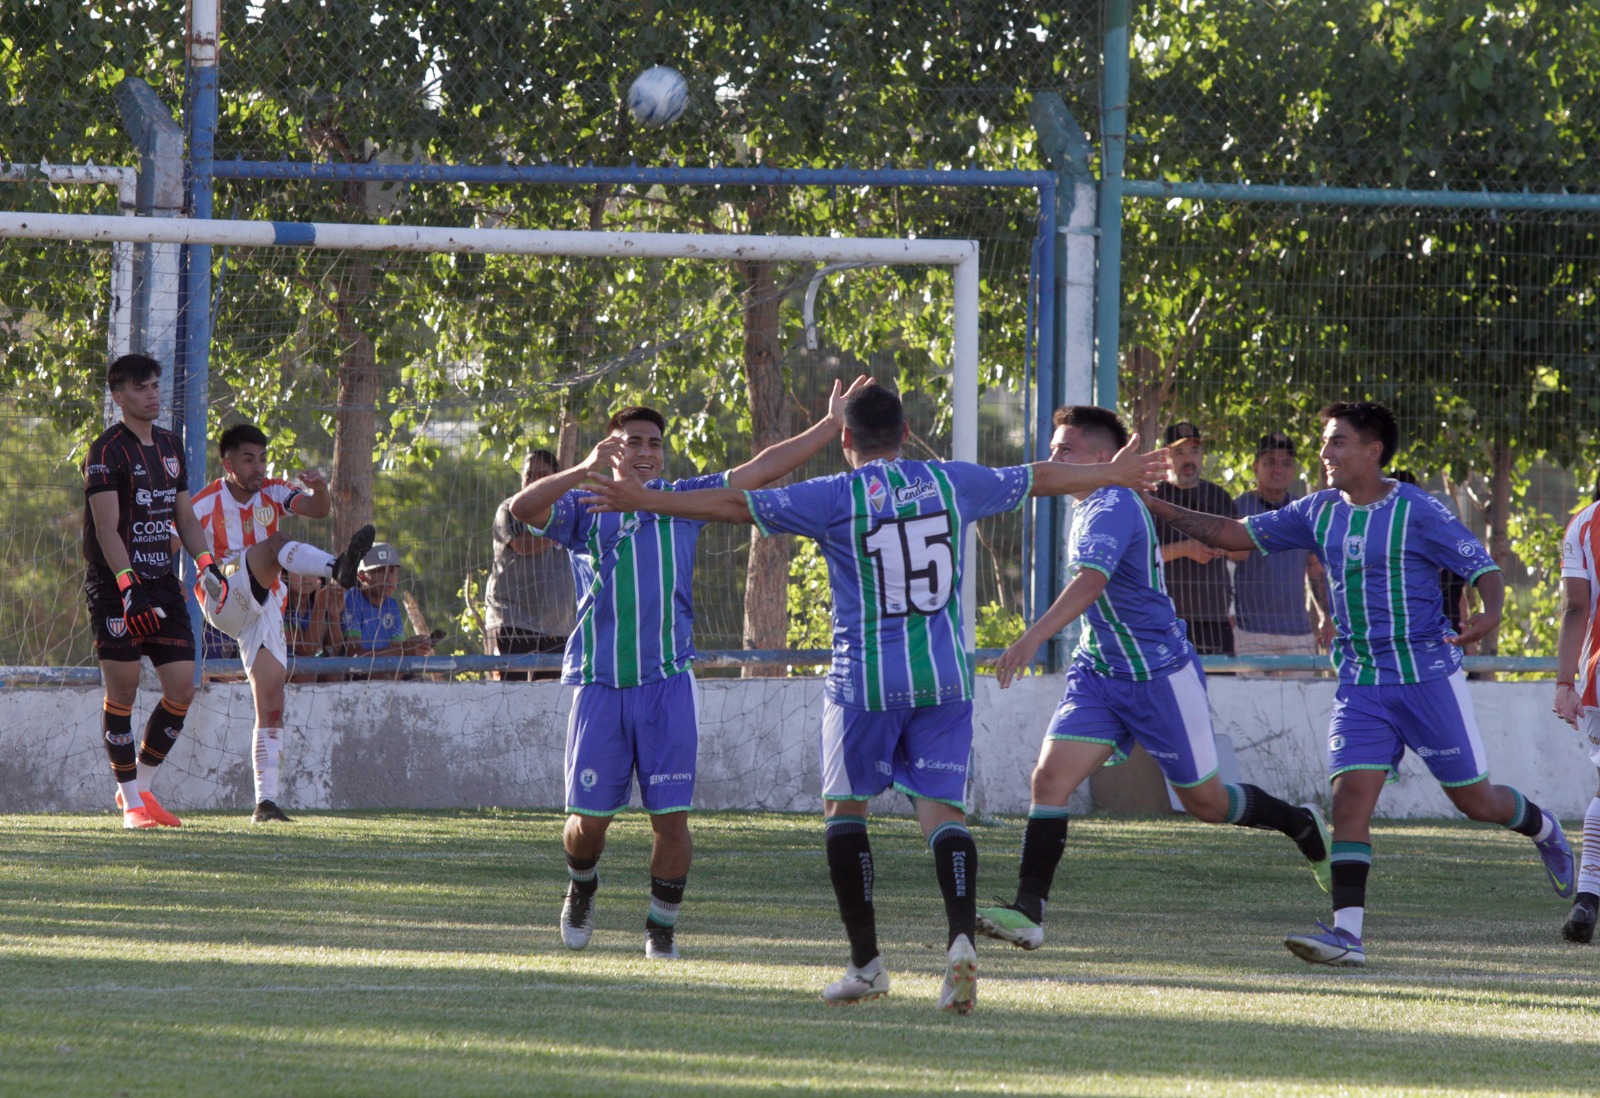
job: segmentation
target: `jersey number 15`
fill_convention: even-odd
[[[881,613],[887,617],[904,617],[914,612],[929,616],[938,612],[949,602],[954,582],[954,553],[948,511],[908,518],[887,520],[862,537],[863,551],[873,563]]]

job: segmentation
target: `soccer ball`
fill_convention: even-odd
[[[688,89],[684,77],[676,70],[667,66],[654,66],[641,73],[631,85],[626,103],[637,120],[646,127],[660,127],[669,124],[682,115],[688,103]]]

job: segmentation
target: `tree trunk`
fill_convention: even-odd
[[[771,262],[758,261],[740,264],[744,295],[743,326],[744,360],[752,424],[751,455],[790,437],[790,409],[778,352],[779,310]],[[745,649],[782,649],[787,643],[787,592],[791,547],[787,536],[766,537],[753,528],[748,564],[744,614],[743,641]],[[745,677],[781,674],[781,665],[745,667]]]

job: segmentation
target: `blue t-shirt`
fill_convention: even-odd
[[[1167,590],[1152,516],[1135,492],[1113,485],[1093,492],[1075,506],[1069,540],[1069,569],[1094,569],[1109,577],[1105,590],[1084,614],[1085,626],[1074,654],[1075,660],[1104,676],[1142,681],[1167,676],[1189,661],[1193,653],[1184,623],[1178,618]]]
[[[1235,618],[1239,629],[1254,633],[1302,636],[1312,633],[1306,609],[1306,558],[1293,552],[1272,554],[1252,554],[1237,564],[1234,577]],[[1269,513],[1292,502],[1287,498],[1275,506],[1266,502],[1257,491],[1248,491],[1234,502],[1240,520],[1254,515]]]
[[[828,564],[833,604],[833,658],[824,693],[839,705],[868,710],[902,709],[968,700],[972,693],[972,670],[963,640],[960,596],[966,528],[978,519],[1022,506],[1032,486],[1032,466],[995,469],[969,463],[903,460],[873,461],[849,473],[813,479],[791,486],[746,493],[752,516],[764,533],[798,533],[816,540]]]
[[[345,592],[343,610],[341,616],[341,628],[345,639],[357,641],[362,650],[370,652],[399,643],[403,638],[403,612],[398,601],[392,597],[386,597],[375,606],[359,588],[352,588]]]
[[[1389,494],[1375,504],[1352,505],[1334,488],[1316,492],[1269,513],[1249,517],[1243,521],[1257,545],[1265,554],[1286,550],[1316,551],[1326,568],[1337,632],[1332,658],[1341,682],[1356,685],[1411,683],[1447,677],[1460,667],[1461,651],[1443,640],[1453,634],[1439,597],[1439,568],[1446,568],[1470,581],[1498,567],[1480,542],[1441,502],[1415,486],[1393,482]]]
[[[703,522],[645,512],[595,513],[578,502],[586,490],[574,488],[555,501],[544,529],[530,529],[568,548],[578,597],[575,627],[566,646],[561,682],[573,684],[598,683],[620,689],[657,681],[690,669],[694,660],[692,582],[696,545]],[[655,480],[645,486],[652,489],[678,491],[726,487],[725,472],[673,481]]]

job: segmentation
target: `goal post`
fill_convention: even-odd
[[[329,249],[393,252],[467,253],[579,257],[591,259],[652,259],[810,261],[823,264],[946,266],[952,270],[951,341],[951,456],[958,461],[978,460],[979,372],[979,251],[973,240],[597,232],[226,220],[0,212],[0,239],[37,239],[92,242]],[[976,585],[968,581],[962,593],[966,646],[976,648]],[[196,401],[183,428],[205,438],[207,407]],[[968,529],[963,559],[974,560],[975,535]],[[203,478],[203,470],[193,469],[190,479]]]

